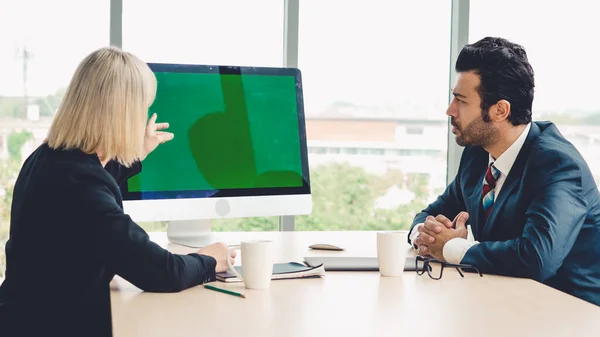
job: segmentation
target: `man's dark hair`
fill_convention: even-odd
[[[463,48],[458,57],[455,68],[456,72],[463,72],[472,71],[480,76],[481,83],[477,89],[481,99],[481,107],[483,111],[483,120],[490,121],[488,109],[502,99],[507,100],[511,105],[511,111],[508,119],[513,125],[528,124],[532,119],[532,106],[534,94],[534,73],[523,47],[502,38],[492,37],[486,37]]]

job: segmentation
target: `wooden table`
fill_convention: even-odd
[[[414,272],[405,272],[401,278],[381,277],[378,272],[328,272],[326,277],[317,279],[285,280],[273,281],[269,290],[245,290],[242,283],[228,284],[216,282],[218,286],[234,289],[246,293],[245,299],[209,290],[201,286],[170,294],[145,293],[117,276],[112,284],[112,308],[114,337],[146,336],[282,336],[286,337],[303,336],[461,336],[598,336],[600,332],[600,307],[591,304],[531,280],[485,275],[466,274],[462,279],[455,270],[448,269],[441,280],[432,280],[427,275],[419,276]],[[273,239],[278,247],[278,262],[301,261],[304,256],[319,255],[376,256],[376,232],[244,232],[240,233],[221,233],[223,239],[229,242],[245,239]],[[151,233],[152,240],[175,253],[186,253],[196,251],[189,248],[168,244],[165,233]],[[346,252],[309,251],[308,245],[321,242],[345,246]]]

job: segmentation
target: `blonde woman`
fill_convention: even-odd
[[[80,63],[64,96],[46,140],[24,163],[14,189],[10,234],[6,249],[6,278],[0,289],[0,334],[5,335],[8,323],[28,322],[18,329],[39,328],[50,334],[49,326],[55,326],[61,333],[83,327],[87,336],[92,330],[100,334],[110,331],[110,296],[109,283],[116,273],[143,290],[153,292],[177,292],[215,279],[215,272],[226,271],[229,256],[227,246],[221,243],[208,246],[193,254],[185,255],[172,254],[150,241],[148,235],[123,212],[121,196],[118,185],[141,171],[141,161],[161,143],[171,140],[174,134],[162,131],[168,127],[167,123],[156,123],[156,114],[147,121],[148,109],[155,97],[156,79],[147,65],[131,54],[112,47],[95,50]]]

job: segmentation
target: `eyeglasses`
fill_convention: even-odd
[[[428,275],[433,279],[438,280],[442,278],[444,267],[455,268],[462,277],[465,277],[461,269],[466,270],[471,270],[476,271],[481,278],[483,275],[477,268],[470,265],[462,264],[453,264],[445,262],[440,261],[432,258],[427,258],[418,255],[415,259],[415,269],[418,275],[423,275],[427,271]],[[422,265],[420,267],[419,265],[421,261]]]

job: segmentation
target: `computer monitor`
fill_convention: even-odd
[[[169,122],[169,132],[174,132],[174,139],[158,146],[142,163],[142,172],[130,178],[122,187],[124,210],[136,222],[169,221],[167,232],[170,242],[195,247],[201,247],[216,240],[205,219],[310,214],[312,207],[303,103],[301,72],[294,68],[284,68],[148,63],[157,80],[156,98],[149,110],[149,114],[158,113],[158,122]]]

